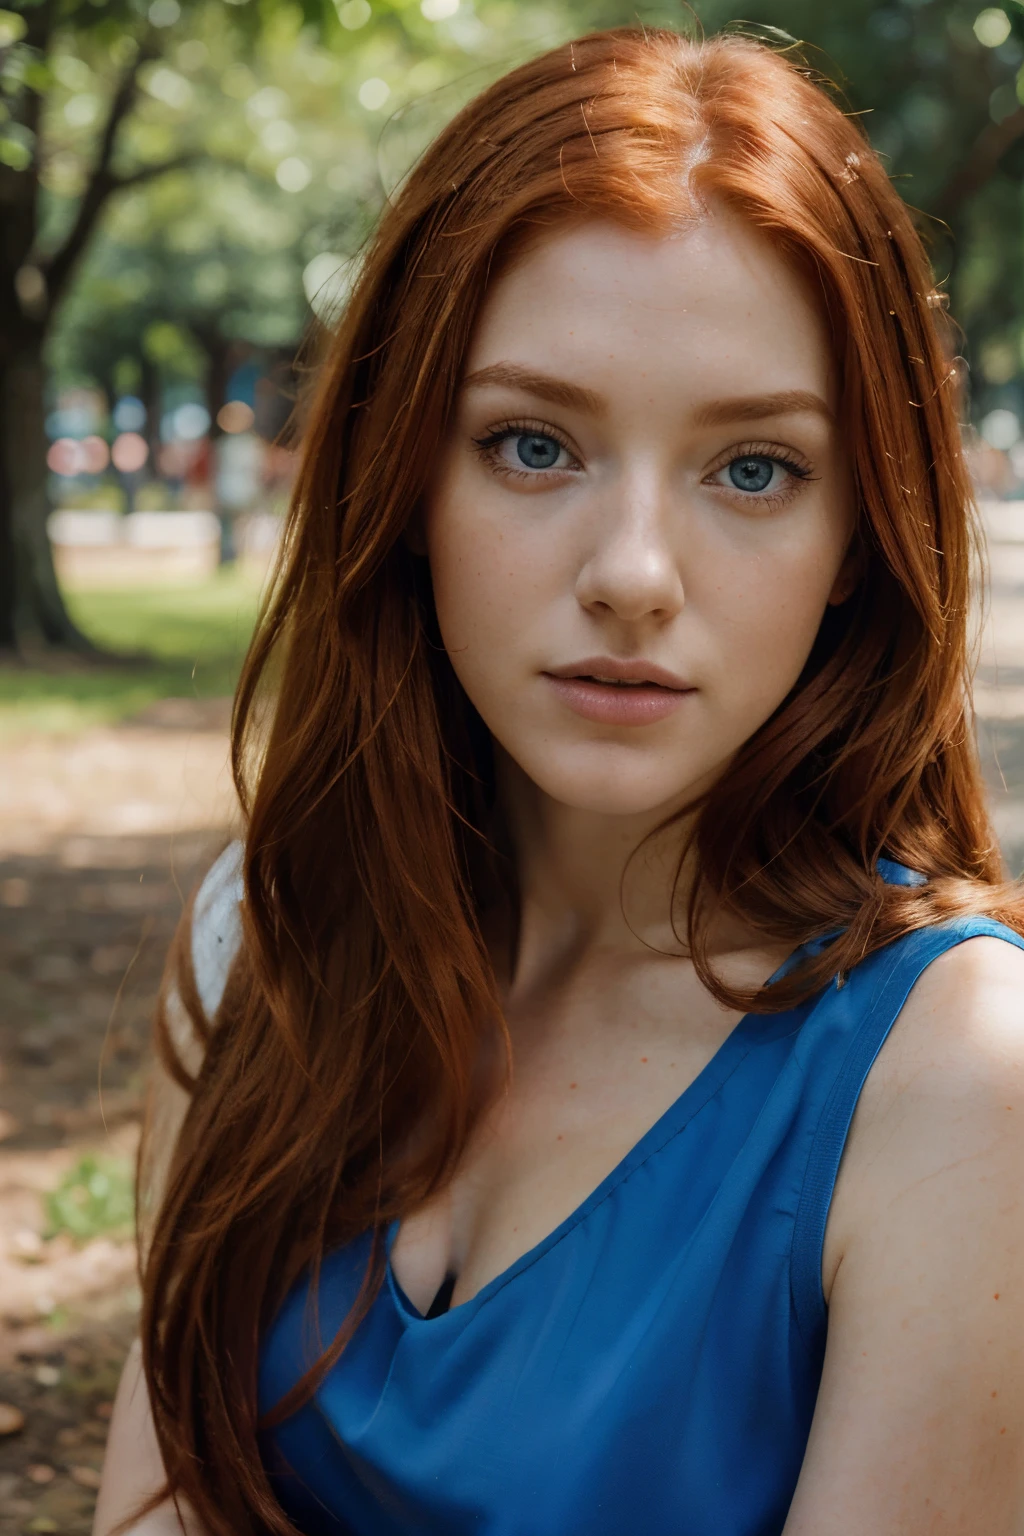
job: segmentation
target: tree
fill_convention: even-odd
[[[219,86],[240,98],[257,94],[262,84],[248,63],[281,57],[281,38],[342,61],[346,84],[358,86],[340,102],[332,131],[335,147],[358,147],[357,164],[374,164],[382,107],[401,98],[400,77],[417,92],[430,91],[485,60],[473,83],[482,85],[496,39],[499,68],[513,27],[519,49],[554,39],[551,5],[534,0],[484,0],[500,23],[491,27],[451,0],[340,0],[11,0],[14,9],[0,12],[0,479],[0,652],[38,641],[84,651],[90,648],[69,619],[55,579],[46,532],[45,359],[96,233],[118,201],[172,173],[233,157],[211,92],[196,112],[182,54],[212,36],[234,38],[235,60],[224,72]],[[297,190],[307,161],[263,146],[282,190]]]
[[[44,394],[47,360],[70,355],[89,328],[90,304],[123,257],[147,276],[92,308],[125,334],[144,329],[158,305],[203,344],[215,370],[233,333],[222,305],[196,302],[217,264],[252,301],[228,306],[293,328],[297,276],[319,252],[354,250],[381,200],[442,120],[500,69],[571,34],[600,25],[692,21],[692,11],[620,0],[361,0],[13,0],[0,19],[0,649],[41,640],[52,646],[84,647],[61,602],[46,537]],[[983,388],[1016,388],[1021,365],[1024,249],[1020,178],[1024,163],[1024,107],[1018,97],[1024,51],[1024,12],[1017,0],[979,10],[980,0],[744,0],[743,12],[784,46],[778,27],[820,49],[826,74],[840,66],[850,107],[861,111],[908,199],[945,222],[929,224],[942,261],[950,263],[954,303],[982,360]],[[295,261],[288,294],[258,297],[273,260],[253,248],[248,229],[217,233],[216,205],[231,179],[249,184],[254,202],[295,224]],[[183,198],[203,214],[215,238],[183,256],[161,208]],[[734,0],[695,0],[699,22],[710,32],[729,21]],[[305,69],[305,84],[292,88],[282,74]],[[178,287],[159,276],[171,263]]]

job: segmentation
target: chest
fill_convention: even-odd
[[[627,978],[604,977],[510,1008],[511,1070],[479,1122],[454,1179],[432,1202],[404,1219],[390,1254],[395,1277],[413,1306],[424,1314],[448,1279],[452,1306],[468,1300],[545,1237],[582,1204],[696,1078],[735,1026],[739,1016],[721,1008],[694,982],[690,967],[663,961],[634,970]]]

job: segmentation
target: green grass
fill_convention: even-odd
[[[64,1177],[56,1189],[48,1194],[45,1202],[48,1221],[46,1238],[65,1232],[80,1243],[99,1236],[127,1237],[132,1234],[134,1223],[133,1167],[130,1158],[86,1155]]]
[[[168,697],[209,698],[232,694],[256,614],[259,589],[252,577],[230,567],[194,587],[153,587],[142,589],[82,590],[65,594],[69,609],[78,626],[100,647],[125,657],[145,653],[146,660],[128,665],[87,664],[72,660],[38,667],[0,667],[0,738],[36,731],[64,733],[129,717],[159,699]]]

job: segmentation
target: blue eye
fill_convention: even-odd
[[[735,459],[727,467],[730,481],[736,488],[746,492],[763,493],[771,484],[777,461],[761,455],[751,455]]]
[[[533,433],[519,435],[515,438],[517,455],[522,464],[531,469],[540,470],[553,468],[557,463],[562,447],[556,440],[545,435]]]

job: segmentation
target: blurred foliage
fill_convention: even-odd
[[[738,0],[633,5],[624,0],[108,0],[60,0],[58,29],[45,57],[21,36],[39,2],[12,0],[13,10],[0,12],[0,75],[8,117],[0,132],[0,161],[27,173],[36,164],[41,187],[40,258],[60,246],[88,193],[119,86],[134,69],[137,91],[118,127],[109,165],[120,182],[50,335],[49,358],[57,382],[100,381],[108,391],[203,381],[247,355],[290,355],[309,320],[309,300],[335,266],[358,251],[381,205],[439,125],[488,79],[537,50],[594,27],[641,22],[711,32],[735,23]],[[783,47],[797,38],[813,64],[838,82],[850,109],[859,113],[907,199],[924,211],[940,278],[948,275],[984,405],[1016,403],[1024,364],[1024,75],[1024,4],[1016,0],[997,6],[958,0],[740,0],[746,28]],[[19,105],[28,92],[41,102],[34,130]]]
[[[213,579],[198,586],[82,591],[67,594],[72,614],[85,633],[104,648],[130,656],[145,649],[147,661],[139,665],[87,666],[50,671],[20,667],[0,668],[0,740],[31,731],[73,732],[87,726],[127,718],[163,697],[214,698],[232,694],[257,612],[259,583],[241,567],[226,567]]]
[[[64,1176],[56,1189],[48,1194],[45,1201],[47,1224],[46,1237],[50,1238],[63,1233],[82,1243],[98,1237],[129,1238],[134,1231],[134,1184],[132,1163],[130,1158],[87,1154],[82,1157]]]

